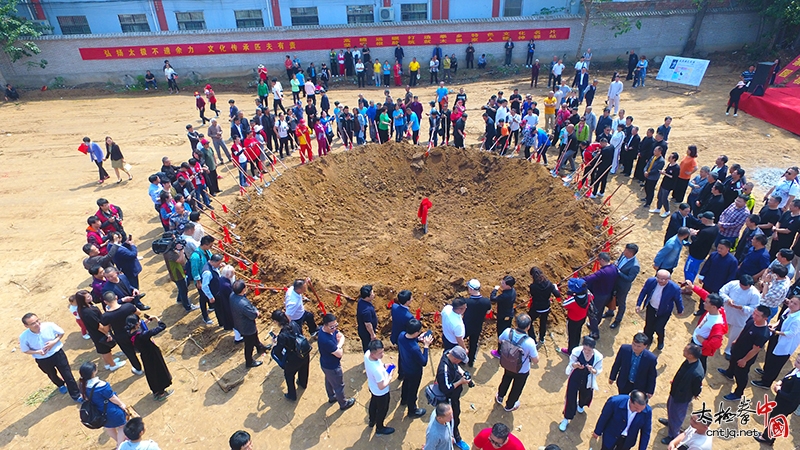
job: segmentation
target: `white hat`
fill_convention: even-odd
[[[263,127],[259,125],[255,125],[257,126],[254,126],[254,130],[256,133],[259,132],[263,129]]]
[[[480,290],[481,286],[481,283],[476,279],[471,279],[467,284],[468,288],[475,290]]]

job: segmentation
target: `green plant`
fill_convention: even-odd
[[[25,57],[29,57],[42,53],[37,44],[31,41],[25,41],[24,38],[40,37],[42,27],[16,15],[18,0],[0,0],[0,45],[2,45],[2,49],[9,57],[12,63],[17,61]],[[41,68],[47,65],[47,61],[42,59],[38,64]]]
[[[566,9],[565,7],[546,7],[541,9],[538,13],[538,15],[552,15],[561,13],[567,10]]]
[[[44,387],[37,390],[32,393],[25,399],[24,403],[28,406],[33,406],[45,402],[54,396],[58,389],[54,389],[51,387]]]
[[[63,89],[66,87],[64,78],[62,77],[55,77],[53,81],[48,87],[48,88],[53,89]]]
[[[630,31],[635,27],[637,30],[641,30],[642,24],[640,20],[636,20],[635,22],[631,22],[628,17],[622,17],[612,23],[610,28],[614,33],[614,38],[618,37]]]

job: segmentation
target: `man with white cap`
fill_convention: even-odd
[[[462,440],[458,427],[460,423],[460,398],[465,384],[473,388],[474,384],[469,374],[459,367],[460,363],[470,363],[465,348],[461,346],[455,346],[444,353],[439,364],[436,377],[437,384],[442,393],[449,401],[452,408],[453,437],[456,446],[462,450],[469,450],[470,446]]]
[[[480,292],[481,285],[478,279],[471,279],[467,284],[469,296],[465,301],[467,308],[463,315],[463,321],[465,329],[465,337],[469,339],[468,354],[469,366],[473,367],[474,362],[486,314],[491,310],[491,303],[489,298],[482,296]]]

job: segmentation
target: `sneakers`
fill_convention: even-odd
[[[460,440],[454,445],[457,447],[461,450],[470,450],[470,446],[465,441],[461,440]]]
[[[154,399],[158,401],[163,401],[174,393],[174,389],[170,389],[166,390],[160,394],[156,395],[154,395]]]
[[[192,304],[190,307],[191,308],[187,311],[194,311],[200,309],[200,306],[196,304]]]
[[[377,429],[375,433],[377,435],[389,435],[393,433],[394,433],[395,429],[391,427],[383,427],[385,428]]]
[[[87,340],[91,339],[91,337],[88,333],[83,335],[82,334],[82,338],[85,340]]]
[[[106,370],[113,372],[126,365],[127,361],[121,361],[115,360],[115,365],[113,366],[105,365]]]
[[[652,213],[658,213],[662,210],[658,209],[650,209],[649,212]]]
[[[750,380],[750,384],[755,387],[757,387],[763,389],[767,389],[767,391],[770,387],[771,386],[767,385],[760,381],[754,380]]]
[[[738,113],[736,113],[735,112],[734,117],[738,117]]]
[[[585,411],[586,410],[582,407],[581,406],[577,406],[577,412],[583,414]]]
[[[670,213],[667,211],[666,211],[660,214],[661,219],[662,218],[666,218],[669,217]]]
[[[131,372],[135,375],[140,376],[144,374],[144,371],[142,370],[138,370],[134,368],[131,368]]]
[[[520,402],[518,401],[516,401],[512,408],[504,408],[505,411],[508,412],[516,411],[520,406]]]
[[[558,427],[560,431],[565,432],[569,423],[569,420],[567,419],[563,419],[560,423]]]
[[[73,398],[73,402],[74,401],[79,404],[82,404],[84,400],[82,396],[79,395],[77,398]]]
[[[204,322],[206,325],[213,325],[213,321],[211,319],[208,319],[204,320]]]
[[[731,401],[739,401],[741,398],[741,396],[735,394],[735,393],[731,393],[727,395],[726,394],[723,398],[726,400]]]
[[[353,398],[351,398],[346,400],[344,406],[340,407],[340,410],[344,411],[350,408],[355,404],[355,399]]]
[[[61,385],[63,386],[58,387],[58,391],[62,394],[66,394],[68,391],[68,389],[66,385]]]
[[[728,112],[726,112],[725,115],[728,116],[731,114]]]
[[[497,403],[502,405],[503,403],[504,397],[501,396],[497,394],[495,399]]]
[[[257,367],[263,364],[263,362],[259,360],[255,360],[249,363],[246,363],[246,367],[248,368],[252,368]]]
[[[566,348],[562,348],[560,349],[561,353],[568,355],[570,354],[569,350]]]
[[[758,368],[754,369],[755,372],[756,373],[763,376],[764,374],[764,372],[762,368]]]
[[[500,355],[498,351],[496,350],[491,350],[491,355],[495,358],[500,358]]]

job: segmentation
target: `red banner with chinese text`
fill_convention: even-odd
[[[515,41],[540,40],[569,40],[570,28],[545,28],[536,29],[497,31],[486,31],[466,33],[408,34],[379,36],[269,40],[256,40],[232,42],[197,43],[166,45],[153,45],[83,48],[78,49],[83,60],[119,59],[229,54],[266,53],[278,52],[340,49],[350,47],[361,47],[365,45],[372,47],[392,47],[398,44],[405,46],[430,45],[443,45],[477,43],[503,42],[510,38]]]
[[[776,76],[775,81],[775,85],[781,84],[800,68],[800,54],[795,59],[779,71]]]

